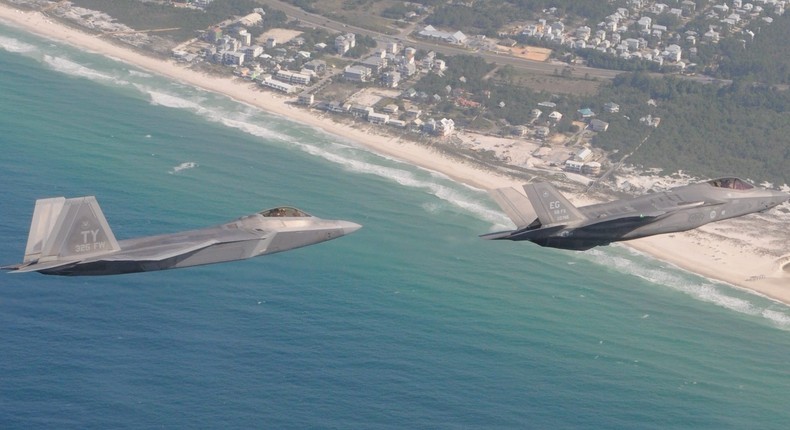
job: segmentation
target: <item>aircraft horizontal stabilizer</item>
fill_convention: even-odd
[[[502,231],[504,232],[499,232],[484,234],[479,236],[480,238],[488,240],[492,240],[505,239],[509,238],[513,232],[514,231]]]
[[[39,271],[46,270],[68,266],[75,264],[77,262],[72,260],[73,261],[53,261],[41,263],[27,264],[23,264],[12,266],[6,266],[2,268],[9,271],[9,273],[22,273],[35,272]]]

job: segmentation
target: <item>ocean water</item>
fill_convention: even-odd
[[[790,417],[790,308],[672,267],[616,246],[578,254],[521,243],[481,241],[476,235],[509,225],[486,194],[430,172],[370,153],[342,139],[90,53],[40,39],[0,24],[0,253],[0,264],[17,263],[22,257],[34,201],[39,197],[96,195],[118,239],[211,225],[275,205],[290,204],[324,218],[349,219],[365,226],[353,235],[308,248],[245,261],[180,270],[95,278],[0,274],[0,429],[177,428],[588,428],[600,429],[731,428],[785,429]]]

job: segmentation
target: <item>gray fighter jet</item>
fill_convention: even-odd
[[[323,220],[291,207],[280,207],[245,216],[224,224],[197,230],[117,241],[110,228],[95,198],[94,196],[66,199],[62,197],[42,199],[36,201],[24,258],[21,264],[3,267],[13,273],[37,271],[44,274],[61,275],[107,275],[178,268],[238,260],[285,251],[326,241],[346,235],[358,230],[361,226],[352,222],[337,220]]]
[[[517,226],[516,230],[480,235],[486,239],[528,240],[541,246],[573,250],[584,250],[618,241],[629,240],[653,235],[690,230],[708,223],[767,210],[790,199],[790,194],[761,188],[737,178],[722,178],[700,183],[677,187],[664,192],[652,193],[633,198],[580,207],[575,207],[548,182],[523,185],[527,197],[511,187],[491,190],[490,194]]]

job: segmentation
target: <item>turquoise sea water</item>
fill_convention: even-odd
[[[0,25],[0,264],[16,263],[22,258],[34,200],[42,197],[96,195],[118,239],[201,227],[281,204],[291,204],[321,217],[353,220],[365,226],[354,235],[311,247],[251,260],[182,270],[93,278],[0,274],[0,428],[593,428],[597,429],[672,428],[787,428],[790,416],[790,308],[674,268],[616,246],[580,254],[540,248],[530,244],[480,241],[477,235],[509,224],[484,193],[424,170],[378,156],[337,138],[211,94]]]

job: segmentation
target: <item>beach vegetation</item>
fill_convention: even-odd
[[[312,13],[316,13],[319,11],[315,7],[317,0],[286,0],[287,2],[292,4],[298,7],[307,12]]]
[[[480,109],[460,108],[447,99],[433,105],[432,110],[449,116],[467,128],[485,132],[497,132],[506,125],[552,125],[557,132],[571,134],[579,131],[579,126],[574,123],[574,114],[580,107],[590,106],[598,118],[609,123],[608,132],[594,134],[593,144],[609,152],[631,153],[647,136],[647,141],[629,158],[629,162],[648,167],[659,167],[669,171],[683,170],[701,176],[735,175],[759,181],[767,180],[777,183],[790,183],[790,174],[786,168],[790,155],[786,138],[790,133],[790,123],[786,121],[786,113],[790,108],[790,91],[740,78],[731,83],[707,84],[680,77],[655,78],[645,72],[622,74],[610,83],[596,82],[598,91],[585,93],[559,92],[552,93],[507,83],[513,78],[512,73],[494,74],[508,79],[485,79],[492,67],[478,58],[447,57],[448,70],[443,75],[427,74],[413,88],[427,94],[445,94],[449,85],[456,95],[481,104]],[[533,112],[543,101],[551,101],[555,106],[544,111],[557,110],[565,115],[557,124],[546,123],[545,116],[535,120]],[[619,113],[607,113],[603,105],[612,101],[620,105]],[[657,128],[649,125],[649,118],[660,118]],[[551,77],[559,82],[576,82],[571,78]]]
[[[197,36],[198,33],[229,18],[250,14],[253,9],[263,5],[257,0],[231,0],[215,1],[209,4],[204,11],[184,8],[176,8],[163,2],[141,2],[137,0],[116,0],[112,1],[98,0],[71,0],[74,5],[107,13],[120,22],[136,30],[152,30],[170,28],[175,29],[165,34],[176,42],[184,41]],[[267,8],[266,15],[262,25],[271,27],[281,25],[288,18],[280,11]],[[255,35],[256,29],[250,27],[250,32]],[[258,33],[262,32],[262,28],[257,30]]]
[[[386,8],[381,12],[381,16],[386,18],[393,19],[403,19],[407,13],[416,11],[416,7],[409,6],[403,3],[399,3],[394,5],[393,5]]]
[[[778,184],[790,183],[790,172],[786,168],[790,159],[790,148],[787,144],[787,137],[790,133],[790,122],[786,121],[786,113],[790,107],[790,92],[779,90],[775,87],[740,80],[728,85],[701,84],[690,80],[670,77],[655,79],[643,74],[620,75],[611,85],[603,87],[600,93],[585,102],[598,109],[599,118],[610,123],[609,131],[595,135],[594,144],[608,151],[632,152],[646,136],[648,140],[629,158],[629,162],[647,167],[659,167],[669,171],[683,170],[704,176],[734,175],[759,181],[767,180]],[[620,105],[620,113],[605,114],[601,108],[602,104],[613,100]],[[662,118],[657,128],[648,126],[640,119],[648,116]]]
[[[324,0],[320,1],[304,0],[288,0],[288,2],[308,12],[316,14],[350,26],[358,27],[383,33],[396,34],[397,30],[391,27],[391,20],[383,17],[381,12],[397,2],[390,0]]]

